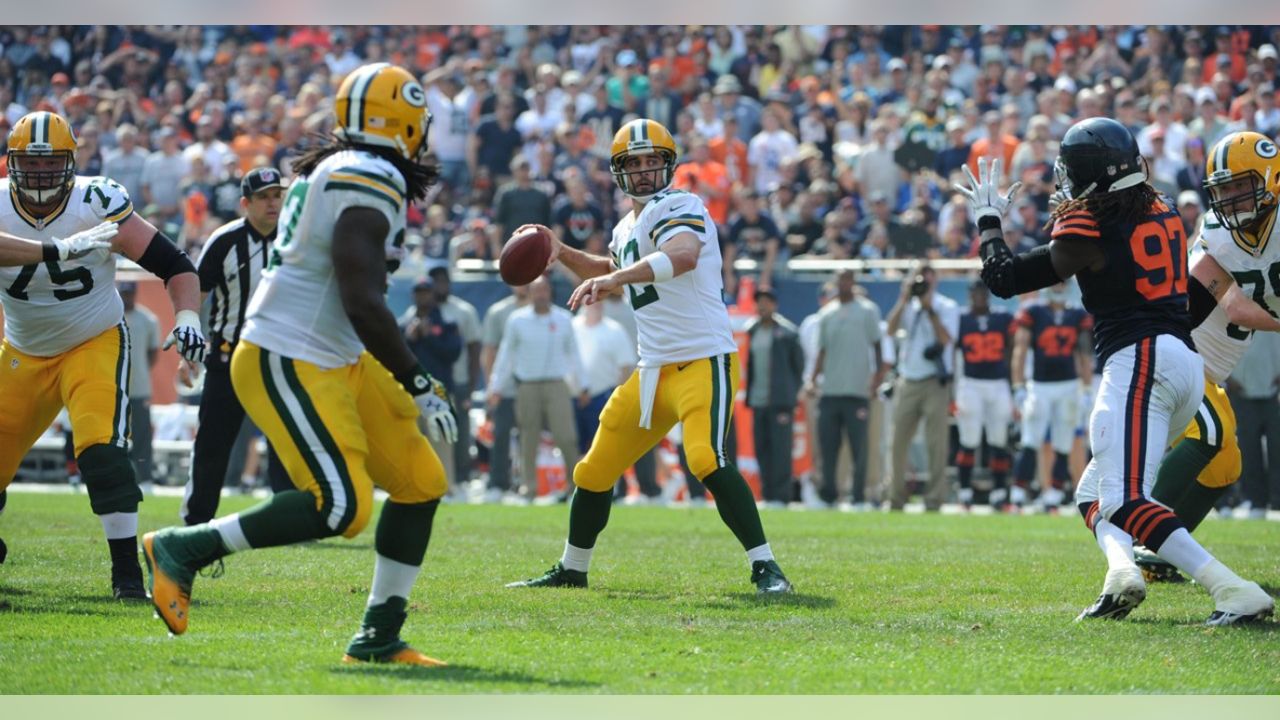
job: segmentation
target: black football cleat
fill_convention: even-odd
[[[752,565],[751,582],[757,587],[757,593],[761,595],[792,593],[793,587],[774,560],[767,561],[755,561]]]
[[[509,588],[530,587],[559,587],[588,588],[587,573],[567,569],[558,561],[554,566],[541,576],[522,581],[508,583],[505,587]]]

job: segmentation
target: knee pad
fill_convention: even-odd
[[[618,478],[614,477],[608,477],[597,469],[592,467],[585,458],[575,466],[572,475],[574,485],[590,492],[604,492],[612,490]]]
[[[97,444],[85,449],[76,459],[89,497],[92,513],[99,515],[117,512],[129,513],[137,511],[137,506],[142,500],[142,494],[137,484],[133,467],[124,448],[106,444]]]
[[[1236,483],[1241,475],[1242,469],[1242,458],[1240,448],[1232,442],[1231,444],[1218,450],[1208,465],[1197,477],[1197,482],[1204,487],[1212,489],[1226,488]]]
[[[698,445],[694,446],[686,445],[686,458],[690,470],[700,482],[717,470],[720,466],[715,451],[708,445]]]

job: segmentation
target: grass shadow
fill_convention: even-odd
[[[549,687],[571,689],[583,689],[599,687],[599,683],[575,680],[555,679],[546,679],[511,670],[494,670],[481,667],[465,665],[452,665],[436,668],[387,664],[358,664],[333,668],[331,672],[335,674],[355,674],[421,680],[436,680],[448,682],[503,683],[512,683],[524,685],[540,685]]]
[[[31,590],[8,586],[0,586],[0,597],[14,597],[25,596],[33,594],[33,590]]]
[[[764,595],[753,593],[735,593],[724,596],[731,602],[721,601],[709,601],[701,603],[705,607],[717,609],[740,609],[746,606],[775,605],[812,609],[827,609],[836,607],[837,601],[832,597],[793,592],[784,594]]]
[[[367,551],[374,548],[373,543],[355,543],[347,541],[341,542],[332,542],[310,541],[309,542],[297,543],[291,546],[299,549],[312,550],[326,550]]]

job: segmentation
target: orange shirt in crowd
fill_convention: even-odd
[[[708,148],[711,159],[725,166],[731,184],[749,185],[750,181],[750,167],[748,161],[748,147],[743,141],[737,138],[727,138],[723,135],[708,141]]]
[[[672,185],[673,187],[696,193],[702,198],[713,221],[720,225],[726,224],[729,206],[730,191],[732,185],[725,166],[713,160],[702,163],[686,163],[677,167]]]
[[[985,137],[978,140],[972,145],[967,164],[976,177],[978,172],[977,163],[978,159],[985,156],[990,156],[994,153],[990,148],[990,139]],[[1001,137],[1002,146],[1002,158],[1004,170],[1006,176],[1012,166],[1012,160],[1019,143],[1016,137],[1006,134]]]
[[[236,137],[229,146],[239,159],[239,167],[242,174],[247,172],[253,168],[255,159],[263,155],[269,160],[274,157],[277,146],[277,141],[269,135],[263,134],[250,135],[242,134]]]

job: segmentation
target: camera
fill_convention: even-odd
[[[921,275],[917,275],[911,287],[910,292],[912,297],[922,297],[927,294],[929,287],[927,280]]]

